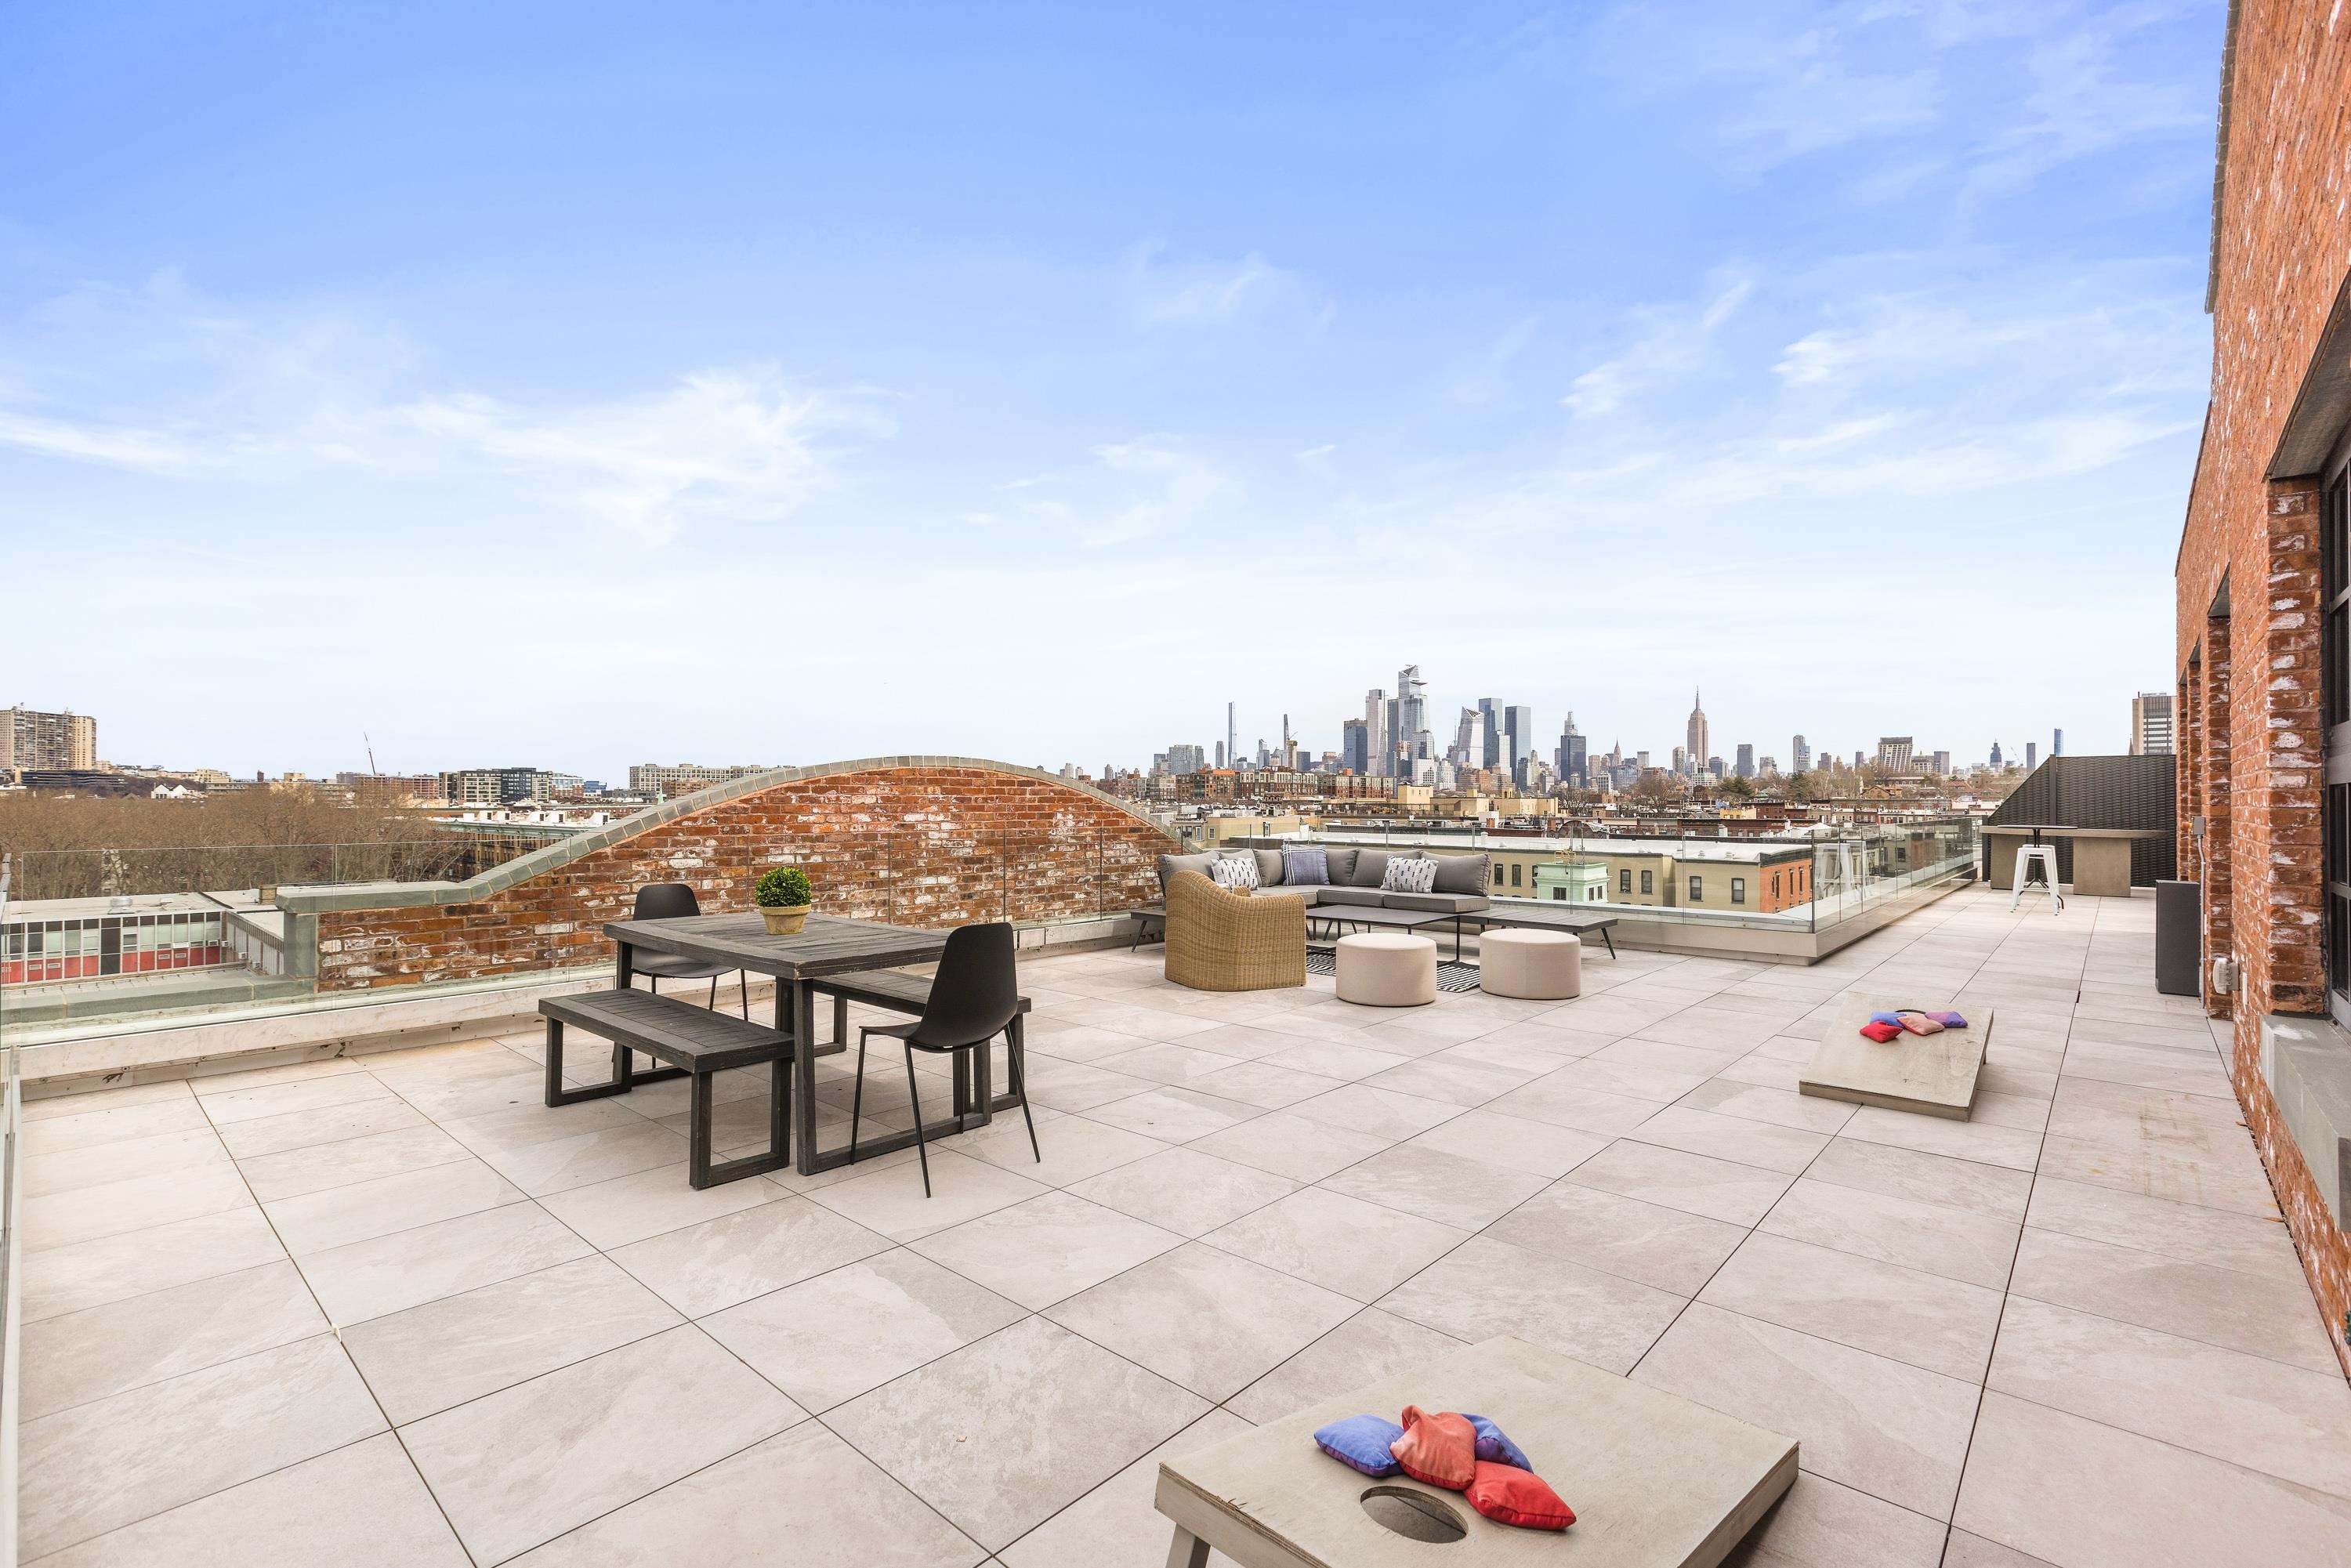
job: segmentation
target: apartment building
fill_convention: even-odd
[[[1539,869],[1566,864],[1601,867],[1602,903],[1749,914],[1780,914],[1813,901],[1813,845],[1708,840],[1586,839],[1575,841],[1548,838],[1479,845],[1490,859],[1489,893],[1496,897],[1568,899],[1571,888],[1586,878],[1537,877]],[[1465,852],[1460,840],[1434,834],[1422,840],[1390,835],[1381,841],[1392,848],[1420,847],[1437,854]],[[1345,841],[1345,830],[1332,823],[1334,841]]]
[[[729,780],[775,769],[776,765],[739,765],[718,767],[687,764],[666,765],[649,763],[631,766],[628,776],[630,791],[633,793],[658,798],[671,798]]]
[[[17,706],[0,713],[0,773],[17,769],[60,770],[89,770],[97,768],[94,716],[69,712],[42,712]]]

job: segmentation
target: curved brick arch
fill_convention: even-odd
[[[751,883],[766,867],[790,862],[809,872],[822,912],[914,925],[949,925],[990,918],[1040,923],[1082,918],[1131,906],[1156,896],[1155,856],[1173,847],[1171,837],[1135,810],[1097,790],[1032,768],[966,758],[895,758],[771,771],[695,792],[458,883],[285,895],[287,910],[318,918],[319,989],[342,990],[483,978],[606,962],[611,948],[601,927],[629,914],[636,888],[650,882],[687,882],[708,912],[749,909]]]

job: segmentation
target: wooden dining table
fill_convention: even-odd
[[[723,915],[608,923],[603,930],[617,944],[616,987],[628,989],[632,983],[638,948],[719,964],[776,979],[774,1028],[792,1037],[790,1113],[797,1170],[810,1176],[850,1162],[847,1146],[820,1151],[816,1138],[814,982],[829,976],[937,961],[946,945],[946,932],[810,914],[801,933],[785,937],[768,934],[760,915]],[[956,1121],[925,1128],[926,1136],[940,1137],[987,1122],[992,1104],[988,1051],[973,1051],[977,1094],[958,1097]],[[912,1129],[859,1137],[860,1158],[912,1145],[916,1134]]]

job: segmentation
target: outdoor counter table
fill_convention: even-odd
[[[819,1153],[815,1134],[814,997],[810,984],[827,976],[937,961],[945,946],[946,933],[811,914],[799,936],[769,936],[761,916],[753,913],[610,923],[603,929],[618,946],[616,986],[627,989],[633,978],[634,949],[641,948],[717,963],[777,980],[775,1028],[793,1039],[791,1114],[796,1168],[805,1176],[848,1163],[847,1147]],[[957,1073],[955,1122],[929,1128],[929,1136],[944,1136],[987,1121],[997,1105],[991,1092],[990,1051],[972,1051],[974,1085],[967,1087]],[[880,1155],[914,1143],[912,1129],[859,1139],[861,1155]]]

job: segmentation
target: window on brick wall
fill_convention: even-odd
[[[2337,1020],[2351,1028],[2351,502],[2346,502],[2346,476],[2340,466],[2323,490],[2321,503],[2322,598],[2325,610],[2321,688],[2325,727],[2324,838],[2325,883],[2325,931],[2328,1010]]]

